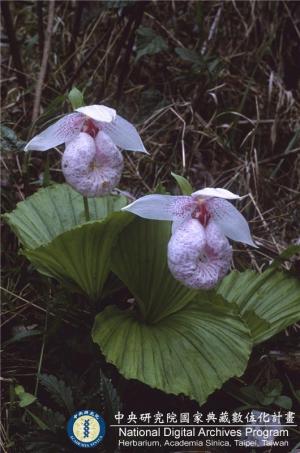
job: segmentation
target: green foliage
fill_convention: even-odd
[[[55,184],[39,191],[18,204],[16,209],[10,213],[4,214],[4,218],[18,237],[24,247],[32,249],[48,244],[57,236],[85,222],[83,199],[81,195],[66,184]],[[104,219],[111,213],[119,210],[127,204],[125,197],[119,196],[108,196],[99,198],[92,198],[88,200],[91,220],[97,220]]]
[[[33,395],[25,391],[24,387],[20,385],[17,385],[14,390],[20,401],[19,402],[19,406],[23,408],[24,408],[30,405],[34,402],[35,402],[37,398]]]
[[[149,115],[149,112],[151,112],[162,108],[166,106],[167,104],[166,100],[161,92],[157,89],[153,89],[150,87],[144,90],[143,90],[139,99],[139,108],[141,120],[143,119],[147,119]]]
[[[145,220],[136,217],[123,231],[113,249],[112,262],[112,270],[123,281],[135,298],[135,310],[121,311],[114,307],[109,307],[97,316],[93,331],[93,339],[99,345],[107,360],[117,366],[122,374],[129,379],[136,379],[170,393],[182,393],[203,403],[211,392],[232,376],[238,376],[246,362],[250,349],[251,341],[242,319],[249,325],[255,343],[263,341],[295,321],[299,319],[299,283],[292,277],[282,273],[269,270],[260,275],[250,270],[242,273],[233,272],[223,280],[216,292],[192,291],[179,284],[170,274],[167,263],[167,244],[170,237],[170,223]],[[204,367],[204,361],[210,376],[210,385],[206,386],[207,378],[203,370],[199,381],[203,384],[198,391],[191,385]],[[235,352],[235,358],[239,363],[233,361],[231,344],[236,342],[240,343],[241,349]],[[279,399],[276,404],[289,404],[283,395],[276,395]],[[212,377],[212,372],[208,364],[215,367],[217,376]],[[226,370],[225,362],[231,364],[230,371]],[[223,363],[218,355],[219,351],[225,359]],[[223,330],[227,333],[219,343]],[[156,361],[152,360],[156,353]]]
[[[66,384],[63,380],[59,380],[56,376],[53,375],[41,374],[39,378],[40,384],[48,391],[50,395],[57,404],[62,408],[67,410],[71,415],[75,409],[74,400],[73,396],[72,389],[66,385]]]
[[[138,61],[142,56],[147,55],[153,55],[167,50],[168,46],[165,40],[152,29],[147,27],[140,26],[137,31],[137,50],[136,61]]]
[[[112,424],[115,420],[114,416],[122,407],[120,398],[117,392],[112,383],[105,375],[101,369],[100,372],[101,392],[104,402],[104,409],[107,415]]]
[[[122,311],[112,306],[108,307],[96,317],[92,335],[93,339],[100,347],[108,362],[114,364],[127,379],[137,379],[152,387],[160,389],[168,393],[183,394],[203,404],[209,395],[232,376],[239,376],[244,372],[251,350],[251,342],[248,331],[240,318],[238,313],[233,305],[229,306],[217,297],[213,302],[209,300],[190,303],[177,311],[166,315],[160,321],[150,324],[139,320],[134,311]]]
[[[268,226],[277,242],[289,244],[298,235],[297,162],[299,103],[293,101],[297,80],[293,76],[297,62],[292,53],[297,47],[297,37],[291,23],[294,8],[291,2],[247,2],[159,2],[110,1],[106,2],[64,2],[56,2],[54,24],[65,24],[53,36],[46,81],[43,85],[38,121],[32,125],[32,106],[43,41],[37,25],[42,23],[38,10],[46,22],[45,2],[37,2],[37,8],[29,6],[33,2],[9,2],[27,87],[19,83],[20,72],[11,59],[10,47],[4,43],[3,88],[2,104],[3,121],[9,130],[2,132],[3,182],[3,208],[9,212],[21,198],[26,197],[40,184],[46,156],[42,153],[23,154],[24,141],[51,124],[70,106],[67,94],[73,83],[86,93],[86,103],[119,103],[120,114],[142,128],[142,137],[149,145],[153,159],[138,159],[138,169],[128,161],[121,188],[136,194],[145,189],[163,193],[163,186],[174,186],[169,167],[181,175],[180,144],[176,133],[183,123],[171,110],[177,111],[185,125],[186,165],[188,177],[194,186],[200,182],[236,183],[241,193],[255,193],[255,207],[248,206],[248,219],[259,208],[264,221],[258,216],[252,226],[254,233],[265,245],[263,253],[254,251],[250,265],[248,253],[236,253],[234,262],[244,270],[255,261],[257,268],[264,269],[274,254],[268,240]],[[4,247],[3,285],[14,294],[3,300],[3,337],[7,364],[4,370],[3,450],[18,453],[72,453],[75,449],[66,437],[64,417],[56,412],[57,404],[41,386],[38,398],[53,410],[38,408],[38,401],[21,409],[12,384],[11,399],[5,387],[15,374],[27,390],[34,388],[44,329],[43,308],[49,305],[49,324],[45,331],[47,340],[41,367],[49,374],[57,374],[72,388],[77,407],[101,404],[99,363],[82,338],[89,338],[90,311],[84,308],[80,297],[72,297],[62,288],[59,303],[55,284],[36,274],[23,257],[17,255],[17,241],[4,225],[3,233]],[[293,328],[256,348],[243,381],[256,384],[253,392],[262,392],[263,385],[270,377],[291,375],[296,387],[289,395],[287,385],[276,400],[288,406],[284,396],[293,396],[293,411],[300,398],[296,377],[296,351],[297,329]],[[250,307],[243,311],[243,320],[247,322],[258,341],[268,332],[268,338],[286,325],[283,321],[286,308],[284,290],[278,300],[276,285],[270,287],[268,304],[278,308],[277,317],[267,310],[263,319],[259,310],[261,286],[254,292],[249,301]],[[137,53],[132,41],[137,23],[149,26],[169,44],[168,48],[153,56],[149,54],[134,62]],[[106,375],[124,391],[124,412],[128,409],[137,389],[144,387],[133,382],[124,382],[111,367],[103,364]],[[152,405],[162,411],[169,411],[169,404],[188,410],[189,403],[181,398],[161,398],[159,392],[141,389]],[[29,236],[27,227],[18,233],[24,248],[35,249],[44,245],[39,226]],[[207,412],[224,405],[230,410],[236,407],[236,400],[220,391],[206,404]],[[58,154],[51,151],[48,155],[51,180],[61,180]],[[68,231],[85,223],[82,199],[77,195],[76,222],[69,222]],[[104,302],[124,305],[127,289],[116,291],[116,286]],[[273,266],[279,268],[287,259],[295,272],[298,260],[285,255],[274,259]],[[15,326],[19,321],[26,326],[35,325],[32,331],[18,332]],[[243,283],[237,285],[232,279],[241,306]],[[290,430],[291,446],[296,445],[298,432]],[[57,223],[57,232],[51,231],[48,245],[56,235],[64,234]],[[281,43],[288,41],[292,52],[281,52]],[[99,49],[99,12],[103,31]],[[287,312],[289,322],[297,317],[290,312],[289,301]],[[278,77],[274,68],[281,68],[286,77]],[[264,307],[267,289],[262,284]],[[66,196],[64,208],[67,212],[70,205]],[[134,404],[143,411],[141,399]],[[98,200],[88,200],[91,208]],[[39,221],[34,215],[31,227]],[[50,217],[55,218],[55,211],[50,209]],[[270,413],[277,409],[271,402]],[[262,404],[256,399],[252,406]],[[26,246],[27,239],[35,244]],[[138,36],[135,43],[144,39]]]
[[[129,289],[135,298],[135,310],[121,311],[115,307],[109,307],[97,316],[93,330],[93,339],[99,345],[107,360],[117,366],[122,374],[129,379],[137,379],[153,387],[175,394],[183,393],[202,404],[211,393],[231,377],[241,375],[245,369],[251,348],[251,336],[239,314],[250,327],[253,338],[256,343],[263,341],[299,319],[299,283],[292,276],[270,269],[259,276],[250,270],[242,273],[233,272],[223,280],[216,292],[199,292],[186,288],[173,278],[167,265],[167,245],[171,232],[171,223],[143,220],[123,212],[114,212],[125,204],[123,197],[106,197],[92,201],[90,208],[92,221],[83,224],[83,199],[65,185],[42,189],[23,203],[19,203],[15,211],[4,216],[16,232],[24,246],[24,252],[39,271],[55,278],[75,290],[84,292],[93,300],[100,296],[110,268]],[[67,408],[70,414],[74,407],[72,392],[64,383],[53,376],[41,376],[41,382],[60,406]],[[184,194],[192,189],[183,177],[175,176]],[[274,403],[288,408],[289,402],[285,395],[277,394]],[[107,396],[111,388],[104,381]],[[269,401],[271,395],[267,395],[265,401]]]
[[[274,260],[270,267],[275,268],[273,267],[278,267],[284,262],[295,256],[300,254],[300,245],[292,245],[288,247]]]
[[[34,410],[30,411],[27,410],[39,428],[44,430],[57,431],[60,427],[65,425],[66,417],[60,412],[55,411],[47,407],[43,406],[39,403],[36,403]]]
[[[96,317],[92,335],[95,342],[99,345],[107,360],[117,366],[121,373],[128,379],[137,379],[149,385],[174,394],[182,393],[197,400],[201,404],[206,400],[207,396],[231,377],[242,374],[250,354],[251,342],[248,330],[241,320],[235,306],[224,303],[221,297],[206,293],[200,301],[188,303],[195,297],[196,292],[183,286],[173,278],[168,268],[166,255],[168,242],[170,235],[170,223],[136,219],[122,231],[113,250],[112,261],[112,269],[130,290],[135,298],[136,310],[121,311],[115,307],[108,307]]]
[[[201,56],[197,51],[185,48],[178,47],[174,49],[176,53],[181,59],[190,63],[196,64],[200,64],[201,60],[202,62]]]
[[[83,95],[81,91],[75,87],[73,87],[71,91],[68,94],[68,98],[72,106],[73,110],[74,110],[84,105],[84,100]]]
[[[153,193],[157,194],[166,195],[170,195],[170,191],[169,193],[168,191],[162,183],[158,183],[154,190],[153,189]]]
[[[175,173],[171,172],[171,174],[175,179],[183,195],[191,195],[191,194],[194,190],[193,188],[187,179],[182,176],[178,175]]]
[[[131,220],[127,213],[113,213],[107,219],[100,221],[96,221],[83,225],[79,226],[56,237],[49,244],[33,249],[26,249],[24,253],[40,272],[48,276],[55,278],[63,283],[72,290],[84,293],[94,300],[99,298],[110,269],[110,256],[111,248],[117,236],[124,226]]]
[[[203,72],[207,72],[210,78],[213,80],[217,77],[222,68],[221,60],[217,57],[212,55],[213,56],[206,56],[202,55],[196,51],[186,48],[180,47],[176,47],[175,50],[176,54],[180,57],[181,60],[191,65],[192,73],[195,75]]]
[[[280,272],[273,269],[269,269],[260,274],[249,270],[241,273],[235,271],[230,273],[226,278],[222,280],[217,292],[230,302],[234,302],[239,306],[241,315],[250,326],[252,333],[253,339],[256,344],[265,341],[291,324],[300,320],[300,281],[285,272]]]
[[[48,431],[42,430],[37,431],[29,432],[24,439],[25,449],[26,452],[35,453],[71,453],[75,452],[70,449],[69,441],[67,444],[67,441],[65,431],[55,432]]]
[[[0,136],[1,150],[3,152],[10,152],[23,151],[25,145],[25,141],[19,140],[15,132],[10,128],[2,124],[1,125],[1,138]]]
[[[167,259],[167,244],[169,240],[171,232],[171,226],[170,222],[150,221],[135,217],[131,223],[125,228],[119,237],[112,253],[112,270],[125,284],[129,289],[135,298],[140,314],[145,321],[150,322],[156,322],[166,316],[178,310],[187,304],[196,293],[196,292],[187,288],[173,278],[168,268]]]
[[[85,293],[92,299],[97,299],[100,295],[110,269],[110,251],[116,237],[122,229],[131,219],[130,214],[123,212],[115,212],[125,205],[127,200],[123,197],[111,196],[89,200],[89,204],[91,221],[83,224],[84,220],[84,209],[82,197],[74,191],[67,185],[56,185],[40,190],[35,194],[19,204],[13,212],[3,216],[15,232],[24,246],[23,252],[42,274],[56,278],[72,290]]]
[[[292,409],[292,402],[291,398],[283,394],[282,395],[283,387],[282,382],[278,379],[271,379],[269,382],[261,386],[255,385],[253,384],[239,388],[234,388],[234,393],[245,402],[250,405],[257,406],[257,405],[266,406],[275,405],[288,410]]]

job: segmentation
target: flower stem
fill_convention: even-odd
[[[86,221],[89,221],[90,219],[90,215],[88,202],[88,198],[84,196],[83,197],[84,209],[85,213],[85,217]]]

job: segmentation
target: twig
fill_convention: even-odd
[[[9,294],[26,303],[44,312],[47,311],[42,307],[30,301],[15,293],[3,287],[0,287],[0,290],[4,291]],[[50,312],[49,314],[53,316],[55,316],[55,314]]]
[[[84,6],[84,2],[82,1],[77,1],[75,5],[74,18],[72,30],[71,34],[71,38],[68,52],[68,56],[67,73],[70,74],[72,73],[74,66],[74,58],[68,58],[71,57],[70,56],[75,54],[76,46],[76,40],[80,30],[80,25],[82,13]]]
[[[36,87],[34,103],[33,109],[32,120],[33,124],[35,122],[39,114],[40,104],[43,85],[46,74],[47,67],[49,56],[51,44],[51,40],[53,27],[54,16],[55,6],[55,0],[49,0],[48,14],[47,27],[42,60],[41,67],[38,78]]]
[[[40,55],[42,58],[43,53],[44,43],[44,36],[43,17],[43,1],[36,1],[37,26],[39,41],[38,40]]]
[[[268,233],[278,253],[281,253],[281,250],[276,241],[275,238],[272,233],[260,209],[255,201],[255,200],[250,190],[249,195],[249,196],[256,209],[265,229]]]
[[[209,35],[207,39],[204,43],[201,50],[201,55],[204,55],[206,52],[208,44],[212,39],[217,29],[218,24],[223,6],[222,4],[218,9],[215,17],[209,31]]]
[[[185,147],[184,136],[185,138],[186,123],[184,119],[172,108],[170,110],[176,115],[183,124],[183,126],[181,136],[182,157],[182,161],[183,171],[184,172],[186,168],[186,160]]]
[[[287,152],[286,151],[282,153],[276,155],[269,158],[267,158],[263,159],[258,162],[259,165],[267,163],[281,158],[284,158],[290,155],[295,153],[299,153],[300,149],[300,148],[296,148]]]
[[[119,58],[124,44],[127,40],[130,33],[131,25],[131,21],[128,21],[122,32],[122,33],[119,39],[118,38],[118,43],[109,67],[107,71],[107,75],[106,78],[103,83],[103,87],[101,87],[97,94],[97,97],[102,98],[105,96],[105,90],[108,85],[110,78],[113,73],[116,64],[118,59]],[[120,22],[120,18],[116,24],[116,28]]]
[[[123,86],[125,82],[130,68],[129,61],[130,57],[133,47],[135,39],[136,31],[140,25],[143,17],[144,12],[148,2],[145,1],[141,2],[136,2],[135,9],[133,13],[135,16],[132,27],[131,32],[128,39],[126,51],[123,60],[122,65],[120,69],[119,74],[118,84],[116,92],[116,98],[119,103],[121,97]]]
[[[35,307],[35,308],[44,312],[48,311],[48,315],[52,315],[50,316],[54,317],[58,316],[54,313],[36,304],[13,292],[5,288],[0,286],[0,290],[3,291],[4,291],[9,294],[31,306]],[[63,318],[62,317],[63,322],[74,326],[74,324],[67,320]],[[3,326],[8,321],[4,321],[1,326]]]
[[[68,89],[70,88],[82,69],[86,64],[95,52],[100,48],[102,43],[106,37],[110,35],[113,29],[113,26],[110,26],[100,40],[96,42],[96,43],[87,54],[80,64],[74,71],[74,73],[72,77],[67,81],[62,90],[62,92],[64,92]]]
[[[47,335],[48,321],[48,315],[49,311],[48,310],[48,305],[47,307],[45,319],[45,322],[43,340],[42,345],[40,353],[39,361],[38,366],[36,377],[36,383],[34,393],[35,396],[37,396],[38,389],[41,371],[44,354],[45,347]]]
[[[300,39],[300,31],[297,26],[296,20],[293,17],[290,11],[290,10],[287,5],[286,2],[283,2],[283,4],[286,10],[291,21],[296,32],[299,39]]]
[[[24,88],[26,88],[26,78],[24,74],[18,43],[17,41],[10,9],[10,2],[6,1],[1,1],[1,8],[3,15],[4,22],[9,42],[10,49],[13,62],[16,69],[16,74],[19,84]]]

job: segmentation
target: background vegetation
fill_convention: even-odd
[[[137,1],[110,2],[92,1],[57,2],[3,1],[2,6],[2,186],[2,210],[10,211],[22,200],[42,186],[63,180],[58,152],[23,154],[24,143],[60,115],[71,110],[66,94],[74,85],[83,90],[86,104],[102,103],[113,107],[137,126],[151,157],[126,154],[126,168],[119,188],[136,196],[155,190],[176,193],[176,185],[170,171],[187,176],[196,189],[205,186],[224,187],[241,194],[250,194],[243,213],[251,222],[251,230],[260,248],[254,251],[236,243],[235,264],[237,269],[251,268],[261,271],[288,246],[299,243],[300,206],[299,201],[300,176],[299,149],[300,6],[298,2],[254,1]],[[82,298],[71,296],[62,288],[38,274],[18,251],[17,239],[7,226],[3,224],[3,273],[2,282],[4,366],[3,370],[2,451],[17,453],[74,452],[65,433],[65,421],[76,408],[89,406],[104,413],[108,419],[121,404],[124,411],[168,410],[180,411],[199,409],[197,404],[180,397],[171,397],[137,383],[125,382],[112,367],[106,365],[89,338],[93,315],[92,310]],[[209,398],[203,410],[259,406],[269,411],[299,407],[300,394],[295,385],[300,368],[299,328],[295,325],[257,348],[243,379],[230,382]],[[282,265],[299,276],[299,260],[294,257]],[[109,452],[114,450],[114,439],[109,436],[104,447]],[[299,432],[293,433],[293,446],[299,442]],[[117,294],[121,304],[125,296],[121,289]],[[118,389],[121,401],[111,384]]]

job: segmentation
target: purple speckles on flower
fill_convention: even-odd
[[[182,197],[177,197],[177,199],[170,203],[169,210],[173,217],[174,216],[177,220],[181,219],[184,219],[191,216],[192,212],[197,208],[197,201],[193,199],[189,196],[180,196]]]
[[[209,223],[207,227],[203,227],[197,219],[189,219],[180,226],[171,237],[168,246],[168,262],[169,268],[174,277],[188,287],[196,289],[209,289],[215,286],[218,282],[229,271],[232,255],[232,249],[228,241],[213,223]]]
[[[118,184],[121,177],[123,166],[123,156],[116,146],[112,142],[107,135],[100,131],[94,140],[89,134],[82,132],[73,140],[67,144],[65,151],[62,158],[62,168],[66,181],[76,190],[83,195],[89,197],[102,196],[108,194]]]
[[[84,115],[83,115],[79,113],[72,113],[68,115],[67,115],[60,120],[58,121],[61,121],[60,127],[57,127],[55,131],[55,136],[66,142],[68,141],[80,133],[83,126],[85,120]]]
[[[147,219],[166,220],[172,220],[172,234],[168,246],[168,265],[173,276],[187,286],[196,289],[208,289],[213,287],[226,275],[230,268],[232,257],[232,249],[227,238],[235,240],[254,246],[247,221],[240,213],[227,199],[233,200],[241,198],[227,189],[215,188],[206,188],[194,192],[191,196],[147,195],[135,201],[123,209]]]
[[[147,153],[140,137],[134,126],[126,120],[118,115],[114,109],[103,105],[91,105],[78,108],[76,112],[66,115],[39,134],[31,139],[24,150],[45,151],[64,143],[66,147],[62,160],[62,169],[67,181],[72,187],[85,196],[89,197],[102,196],[110,193],[120,181],[123,165],[123,158],[119,148],[138,152]]]
[[[26,145],[25,150],[26,151],[32,150],[45,151],[51,148],[58,146],[71,140],[77,136],[80,132],[83,125],[85,119],[83,115],[79,113],[72,113],[65,116],[49,127],[41,133],[37,135]]]

